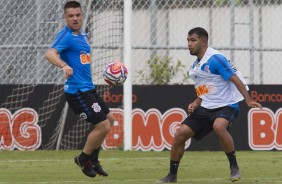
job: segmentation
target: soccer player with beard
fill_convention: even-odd
[[[240,175],[238,163],[237,163],[233,139],[228,130],[231,124],[238,114],[239,112],[239,107],[238,103],[244,99],[247,105],[251,108],[262,108],[261,104],[251,100],[247,90],[247,86],[240,72],[234,68],[224,56],[216,50],[208,46],[208,34],[206,30],[200,27],[192,28],[188,33],[188,48],[191,55],[195,55],[197,58],[193,64],[189,72],[189,76],[195,81],[195,89],[198,97],[194,101],[188,105],[188,117],[184,120],[175,134],[170,153],[170,169],[168,175],[159,181],[164,183],[177,182],[177,174],[180,161],[184,153],[185,142],[189,139],[193,137],[197,140],[201,139],[212,131],[217,135],[220,143],[229,161],[230,169],[230,178],[232,182],[240,180]]]
[[[64,18],[67,25],[60,31],[49,49],[47,50],[45,55],[47,60],[51,63],[63,69],[65,78],[67,79],[64,86],[64,90],[67,102],[72,110],[80,117],[95,125],[94,129],[89,133],[84,147],[80,155],[74,158],[75,163],[79,166],[84,174],[90,177],[94,177],[98,174],[104,176],[108,176],[108,174],[101,166],[98,157],[101,145],[115,120],[113,115],[101,97],[96,91],[95,86],[92,81],[90,62],[90,47],[87,35],[81,28],[82,27],[83,15],[80,3],[76,1],[68,1],[64,7]]]

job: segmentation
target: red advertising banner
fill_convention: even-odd
[[[21,150],[54,149],[58,146],[62,149],[81,149],[88,132],[92,127],[92,125],[75,116],[69,108],[65,124],[62,124],[61,118],[64,107],[65,100],[63,95],[53,95],[54,89],[59,87],[54,85],[38,85],[32,89],[25,98],[15,97],[11,97],[14,93],[15,86],[11,85],[1,86],[0,106],[0,149],[4,149],[11,150],[16,149]],[[132,117],[132,148],[135,150],[153,151],[169,150],[172,144],[173,136],[179,125],[187,117],[187,105],[196,98],[196,92],[192,85],[168,85],[164,86],[133,86],[133,91],[132,100],[133,104]],[[232,125],[229,130],[234,139],[235,145],[237,150],[282,150],[282,86],[278,85],[251,85],[249,92],[252,99],[260,102],[263,106],[263,110],[255,109],[249,109],[243,100],[240,104],[240,113],[236,120]],[[101,94],[113,113],[117,121],[115,123],[103,144],[103,149],[114,149],[122,147],[124,135],[123,128],[123,93],[122,85],[105,91]],[[188,150],[221,150],[217,137],[213,132],[198,142],[193,138],[187,142],[185,148]],[[50,95],[57,99],[50,102]]]

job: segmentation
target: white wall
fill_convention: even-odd
[[[214,8],[210,16],[208,8],[174,9],[169,10],[169,27],[168,31],[169,35],[168,39],[170,48],[179,47],[182,49],[171,49],[167,52],[164,50],[157,52],[157,55],[166,55],[168,52],[170,57],[181,60],[186,66],[188,70],[195,57],[189,55],[187,49],[187,33],[191,28],[199,26],[204,28],[210,33],[210,42],[211,46],[219,49],[224,48],[230,48],[232,35],[231,30],[231,9],[226,8]],[[282,5],[276,6],[267,6],[262,8],[262,24],[260,24],[259,19],[258,7],[254,7],[253,16],[253,21],[254,29],[250,32],[250,21],[249,17],[250,13],[248,7],[236,7],[235,10],[234,44],[235,48],[234,56],[234,63],[242,72],[245,76],[248,83],[251,75],[250,60],[250,52],[247,50],[237,50],[236,48],[250,48],[250,37],[253,36],[255,49],[260,48],[260,39],[262,44],[262,49],[282,49],[282,23],[279,18],[282,17]],[[260,75],[263,75],[262,79],[263,84],[281,84],[282,80],[282,76],[280,71],[282,67],[282,61],[280,61],[282,55],[282,51],[263,51],[261,61],[259,51],[254,51],[254,68],[251,69],[254,71],[254,83],[258,85],[261,81]],[[138,11],[133,11],[132,46],[135,47],[139,46],[150,47],[150,12],[147,10],[140,10]],[[133,50],[132,61],[132,69],[133,75],[144,66],[144,62],[150,58],[150,51],[142,49]],[[164,47],[166,42],[166,28],[164,25],[166,21],[163,10],[156,13],[158,23],[157,26],[157,46]],[[230,50],[221,50],[229,59],[231,55]],[[260,38],[259,31],[260,25],[262,30]]]

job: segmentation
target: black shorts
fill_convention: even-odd
[[[99,94],[97,94],[95,89],[84,92],[78,92],[77,94],[73,94],[65,93],[66,100],[68,103],[71,109],[73,110],[75,114],[84,119],[94,124],[95,125],[107,119],[107,115],[110,111],[109,109]]]
[[[198,140],[199,140],[208,134],[213,130],[213,124],[216,118],[223,118],[229,121],[230,125],[234,119],[238,116],[238,110],[233,107],[229,106],[213,109],[207,109],[200,106],[194,112],[194,113],[188,115],[188,117],[181,123],[190,127],[193,131],[195,133],[194,138]]]

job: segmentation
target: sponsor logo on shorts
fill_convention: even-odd
[[[92,107],[95,113],[96,112],[97,113],[101,111],[101,108],[99,104],[97,103],[93,103]]]
[[[87,119],[87,117],[86,113],[82,112],[84,113],[79,114],[79,117],[85,119]]]

